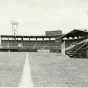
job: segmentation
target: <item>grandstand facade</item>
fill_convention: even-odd
[[[0,36],[1,42],[0,40],[1,44],[0,50],[6,51],[10,50],[11,51],[31,51],[36,52],[38,50],[43,50],[41,49],[48,50],[51,52],[61,52],[61,38],[60,38],[62,35],[60,31],[58,35],[56,34],[55,35],[55,31],[54,31],[54,35],[50,35],[51,33],[51,32],[46,35],[46,34],[43,36],[24,36],[20,35],[22,36],[18,35],[13,36],[15,35],[2,35]],[[58,31],[56,31],[57,34]]]

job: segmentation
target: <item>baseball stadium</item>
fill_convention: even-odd
[[[22,83],[23,78],[26,78],[25,80],[29,81],[28,82],[30,85],[30,81],[33,84],[33,87],[54,87],[52,88],[59,87],[88,87],[88,68],[87,70],[88,64],[88,32],[84,30],[81,30],[75,29],[66,34],[63,34],[61,30],[51,31],[46,31],[44,36],[34,36],[16,35],[0,35],[0,87],[17,87],[21,86],[21,81]],[[29,70],[30,68],[30,73],[27,74],[28,71],[24,70],[26,69],[25,64],[29,64],[28,67]],[[31,78],[31,81],[28,80],[26,79],[32,77]],[[30,77],[25,77],[24,74],[27,76],[28,74]],[[26,63],[26,58],[27,60],[28,58],[27,62],[29,62],[30,63]]]

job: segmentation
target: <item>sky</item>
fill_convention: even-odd
[[[80,30],[88,29],[88,0],[0,0],[0,34],[10,34],[12,33],[11,22],[12,20],[18,22],[19,24],[17,28],[18,34],[27,35],[43,35],[45,31],[60,30],[64,31],[63,32],[63,33],[67,33],[72,30],[75,29],[82,29]]]

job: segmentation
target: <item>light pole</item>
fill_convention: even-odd
[[[19,23],[16,21],[11,21],[12,35],[15,36],[16,36],[17,32],[17,28]]]
[[[17,32],[17,28],[19,24],[17,21],[13,20],[11,22],[12,36],[12,41],[17,42],[16,39]],[[15,45],[16,48],[18,46],[16,45]],[[14,45],[12,46],[14,47]]]

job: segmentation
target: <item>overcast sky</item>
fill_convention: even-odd
[[[66,33],[70,31],[75,28],[78,29],[88,29],[88,0],[0,0],[0,34],[12,33],[11,32],[11,26],[10,24],[11,20],[15,20],[20,23],[17,30],[19,34],[29,34],[31,35],[44,34],[44,31],[51,30],[63,30],[64,33]]]

